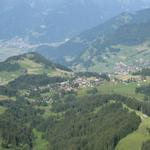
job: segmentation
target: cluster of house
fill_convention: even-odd
[[[79,88],[83,88],[92,87],[100,85],[101,81],[103,81],[103,79],[101,78],[91,77],[93,78],[79,77],[74,80],[74,84],[78,84],[79,86]]]
[[[124,84],[136,82],[138,86],[141,82],[146,82],[147,81],[146,77],[138,76],[133,76],[135,77],[131,76],[133,77],[129,76],[117,76],[119,77],[112,78],[111,82],[114,83],[124,83]]]
[[[100,78],[93,77],[89,78],[85,77],[76,77],[76,78],[62,82],[53,84],[50,84],[36,88],[34,88],[34,91],[39,91],[43,93],[45,92],[60,91],[68,92],[77,91],[78,89],[87,88],[92,88],[98,86],[103,83],[104,79],[99,77]],[[108,74],[111,80],[110,81],[114,83],[128,83],[135,82],[139,83],[147,80],[146,79],[146,78],[141,76],[137,76],[133,77],[133,76],[131,77],[127,75],[128,76],[124,75],[118,76],[115,75],[115,76]]]
[[[141,68],[148,68],[150,65],[150,60],[148,59],[144,59],[140,58],[139,60],[136,60],[136,65],[140,67]]]
[[[137,60],[135,64],[132,64],[128,65],[123,62],[119,62],[115,64],[114,71],[115,69],[115,74],[126,75],[127,75],[132,72],[136,72],[142,69],[142,68],[146,68],[150,66],[150,60],[146,60],[140,59],[138,60]]]
[[[35,88],[31,90],[37,91],[44,92],[56,91],[54,90],[58,91],[62,91],[62,90],[66,92],[77,91],[78,89],[85,88],[90,88],[100,85],[100,83],[104,80],[101,78],[96,78],[94,77],[90,78],[83,77],[79,77],[75,78],[75,79],[62,82],[53,84],[49,84],[44,86],[38,87],[33,87]]]
[[[0,41],[0,48],[6,47],[9,48],[22,48],[20,49],[25,48],[30,47],[28,46],[30,45],[21,38],[17,38],[17,37],[13,39],[8,41]]]
[[[48,84],[44,86],[36,87],[32,87],[32,88],[28,90],[26,94],[29,96],[31,91],[33,91],[39,93],[48,93],[57,91],[57,92],[58,95],[62,95],[62,93],[75,92],[79,89],[84,88],[90,88],[100,85],[102,83],[103,79],[99,78],[94,78],[96,77],[91,78],[81,77],[77,77],[77,78],[59,83],[52,84]],[[48,103],[52,102],[53,97],[51,96],[42,96],[42,97],[39,101],[41,102]],[[34,102],[34,98],[32,101]]]
[[[127,75],[131,72],[135,72],[139,71],[140,67],[133,65],[128,65],[122,62],[118,62],[120,63],[116,63],[114,69],[115,70],[115,74],[123,75]]]
[[[68,92],[71,91],[76,91],[77,89],[84,88],[92,88],[92,87],[100,85],[100,84],[102,80],[101,78],[93,78],[95,77],[91,78],[82,77],[78,77],[73,80],[71,81],[68,81],[60,83],[59,88],[62,89],[67,92],[68,90]]]

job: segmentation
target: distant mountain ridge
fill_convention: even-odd
[[[63,62],[64,64],[71,65],[73,68],[93,71],[108,70],[113,69],[116,63],[122,62],[133,65],[138,61],[143,60],[148,61],[148,57],[150,56],[149,48],[150,42],[150,8],[137,12],[133,14],[129,13],[123,13],[120,15],[111,19],[100,25],[92,29],[86,31],[81,34],[58,47],[52,48],[42,49],[38,49],[38,51],[54,59],[59,62]]]
[[[58,0],[54,1],[44,0],[26,0],[22,1],[18,0],[0,0],[0,16],[1,20],[0,25],[0,40],[10,40],[14,38],[22,38],[24,41],[34,43],[47,43],[64,40],[66,38],[70,38],[81,32],[86,29],[93,27],[98,24],[103,22],[112,17],[124,11],[135,11],[135,10],[150,6],[149,0],[129,0],[131,1],[126,0],[122,1],[123,0],[116,0],[112,1],[108,0],[103,1],[101,0],[78,0],[74,1],[66,0]]]

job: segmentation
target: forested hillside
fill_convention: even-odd
[[[20,97],[15,102],[7,101],[1,101],[1,106],[8,108],[0,117],[0,127],[2,142],[2,147],[9,149],[33,149],[35,140],[33,129],[43,133],[43,138],[48,141],[48,145],[42,148],[47,149],[70,149],[70,148],[74,150],[79,149],[86,149],[90,150],[91,148],[95,150],[113,150],[120,139],[137,128],[140,122],[140,118],[134,113],[129,113],[127,109],[124,109],[121,103],[109,102],[109,97],[102,96],[102,97],[92,95],[88,97],[84,97],[78,101],[70,95],[63,100],[64,104],[60,104],[56,101],[53,105],[51,113],[61,114],[62,115],[51,116],[44,120],[43,116],[45,111],[42,109],[40,109],[40,105],[36,101],[32,103]],[[93,102],[90,100],[94,98]]]
[[[56,150],[60,149],[65,150],[75,150],[79,149],[84,150],[115,150],[113,149],[122,150],[122,144],[125,148],[124,140],[127,140],[128,147],[131,147],[128,136],[140,133],[140,138],[132,137],[136,141],[140,139],[136,148],[145,149],[149,143],[149,119],[150,113],[149,84],[149,77],[140,77],[136,75],[129,77],[126,82],[122,80],[116,75],[110,76],[109,74],[105,73],[100,74],[95,72],[74,72],[67,68],[49,61],[42,56],[36,53],[27,53],[27,54],[11,57],[1,63],[0,70],[0,79],[4,78],[8,82],[3,82],[0,86],[0,149],[5,150]],[[8,80],[2,73],[11,74],[18,71],[22,72],[15,77]],[[145,131],[141,132],[141,128]]]
[[[57,47],[52,48],[50,47],[41,47],[36,50],[40,52],[46,56],[58,62],[61,62],[67,65],[69,65],[73,68],[78,70],[99,71],[111,71],[115,69],[120,62],[130,67],[140,67],[143,63],[147,68],[149,64],[148,60],[149,56],[149,44],[150,37],[149,31],[150,9],[144,9],[146,10],[139,11],[135,13],[123,13],[90,30],[88,30],[82,33],[63,44]]]

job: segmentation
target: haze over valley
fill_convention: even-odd
[[[75,1],[67,0],[0,0],[0,150],[150,150],[150,0],[76,0]]]

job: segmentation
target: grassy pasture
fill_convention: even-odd
[[[43,135],[44,134],[40,132],[35,129],[34,128],[33,132],[36,138],[35,140],[34,147],[35,150],[43,150],[47,147],[48,143],[48,141],[47,141],[42,137]]]
[[[137,86],[137,83],[131,83],[125,84],[121,83],[105,82],[105,83],[98,87],[99,92],[103,94],[111,94],[115,93],[120,94],[125,96],[137,98],[138,100],[142,100],[144,99],[144,95],[143,94],[139,94],[135,93],[135,90]]]
[[[141,150],[141,149],[143,142],[147,142],[145,141],[150,140],[150,133],[148,133],[147,128],[150,128],[150,117],[147,116],[140,112],[136,111],[135,111],[137,115],[139,115],[140,116],[142,121],[138,129],[134,132],[130,134],[126,137],[122,139],[119,143],[116,148],[116,150]]]

